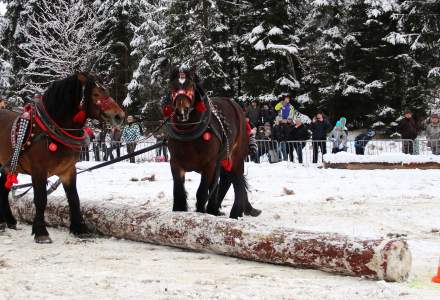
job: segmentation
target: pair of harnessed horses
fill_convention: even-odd
[[[0,171],[0,232],[7,228],[16,229],[17,222],[11,211],[8,197],[12,185],[17,183],[17,173],[27,174],[31,176],[34,193],[35,215],[32,227],[35,243],[52,243],[46,227],[44,216],[47,203],[47,187],[48,177],[55,175],[59,177],[65,191],[70,210],[70,232],[75,235],[87,234],[88,230],[80,211],[80,203],[76,183],[77,172],[75,165],[79,158],[80,150],[87,138],[84,128],[87,117],[120,126],[124,119],[124,112],[110,96],[107,89],[101,84],[96,76],[85,73],[78,73],[61,80],[55,81],[38,101],[26,105],[22,114],[0,109]],[[172,103],[164,107],[165,115],[169,114],[171,121],[167,125],[169,140],[168,144],[171,155],[171,167],[174,184],[174,211],[187,211],[186,193],[184,187],[185,172],[194,171],[201,173],[202,179],[197,194],[197,211],[219,215],[222,201],[232,183],[235,193],[235,200],[230,214],[230,218],[238,218],[245,214],[256,216],[262,212],[250,206],[247,195],[247,184],[244,175],[244,161],[248,151],[249,138],[243,113],[239,105],[227,98],[210,99],[198,88],[193,79],[195,75],[185,72],[185,83],[179,83],[178,72],[171,80]]]

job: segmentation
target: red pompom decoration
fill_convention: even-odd
[[[196,103],[195,107],[196,111],[201,113],[206,111],[206,107],[204,102],[202,101],[200,101]]]
[[[5,188],[9,190],[11,189],[13,185],[18,183],[17,176],[17,174],[13,173],[9,173],[8,172],[6,181],[5,186]]]
[[[204,141],[210,141],[212,137],[212,136],[211,132],[206,131],[208,132],[203,133],[202,137]]]
[[[232,168],[232,161],[229,159],[225,159],[225,160],[220,161],[221,165],[225,171],[230,172],[231,172]]]
[[[53,152],[57,151],[58,147],[57,144],[56,144],[52,142],[52,143],[49,144],[48,149],[52,152]]]
[[[73,121],[75,123],[80,124],[84,124],[86,120],[86,113],[82,110],[80,111],[74,116]]]
[[[163,109],[163,111],[162,111],[164,116],[166,117],[170,117],[172,115],[173,111],[172,107],[170,105],[166,105]]]

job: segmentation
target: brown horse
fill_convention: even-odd
[[[260,215],[261,211],[253,208],[248,201],[247,184],[244,174],[244,162],[248,152],[249,138],[246,128],[246,122],[244,114],[240,106],[229,98],[218,98],[208,99],[202,90],[196,83],[195,73],[174,71],[171,77],[171,92],[163,106],[164,115],[171,116],[171,121],[167,123],[168,147],[171,154],[171,168],[174,184],[174,198],[173,211],[187,211],[187,196],[184,186],[186,172],[194,171],[201,174],[201,181],[196,195],[197,201],[196,208],[197,212],[219,215],[221,203],[231,184],[233,184],[235,195],[234,203],[230,214],[231,218],[243,217],[243,213],[254,216]]]
[[[107,90],[101,85],[96,77],[85,73],[79,73],[65,79],[53,82],[39,101],[25,106],[25,114],[30,120],[30,127],[26,134],[27,139],[20,154],[16,172],[31,175],[34,192],[34,200],[36,212],[32,228],[36,243],[51,243],[44,219],[44,214],[47,201],[47,178],[56,174],[62,182],[69,204],[71,221],[70,231],[77,236],[88,232],[80,212],[80,203],[76,186],[76,169],[75,164],[79,160],[80,150],[86,138],[83,128],[86,117],[119,125],[124,119],[124,112],[109,95]],[[0,169],[3,165],[0,180],[0,230],[5,230],[6,226],[15,230],[17,222],[11,211],[8,199],[9,189],[4,186],[9,179],[10,163],[13,152],[11,133],[16,125],[16,121],[20,114],[6,110],[0,110]]]

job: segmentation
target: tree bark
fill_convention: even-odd
[[[324,162],[324,168],[338,169],[359,170],[364,170],[387,169],[440,169],[440,164],[435,162],[417,163],[392,163],[376,162],[378,163],[373,162],[363,163],[359,162],[341,163],[330,163]]]
[[[337,234],[300,231],[292,229],[249,224],[246,220],[236,220],[195,213],[179,213],[167,212],[142,206],[131,206],[98,202],[83,202],[82,213],[87,224],[101,234],[118,238],[201,251],[206,251],[249,260],[296,267],[316,269],[333,273],[390,281],[402,281],[407,278],[411,267],[411,255],[406,241],[397,239],[360,239]],[[61,197],[49,197],[46,213],[46,222],[52,226],[69,226],[69,212],[67,201]],[[34,214],[34,205],[32,199],[25,197],[12,203],[14,213],[21,221],[32,222]]]

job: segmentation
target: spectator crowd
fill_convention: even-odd
[[[249,104],[243,104],[243,110],[252,129],[252,140],[257,140],[257,145],[251,153],[250,157],[252,161],[259,162],[262,156],[267,155],[270,162],[285,161],[289,160],[293,162],[296,158],[299,163],[303,163],[304,157],[303,150],[310,139],[312,143],[312,162],[317,164],[319,156],[327,153],[327,142],[331,144],[332,153],[347,151],[349,139],[346,117],[340,117],[333,126],[323,112],[316,113],[312,119],[298,112],[292,104],[293,100],[290,95],[284,95],[280,102],[272,103],[264,102],[260,105],[255,99]],[[85,128],[89,138],[81,153],[81,160],[90,161],[90,153],[93,152],[95,161],[105,161],[120,157],[122,146],[129,155],[134,152],[138,143],[143,137],[142,127],[131,115],[126,118],[126,124],[121,127],[95,127],[89,122]],[[420,131],[411,111],[406,110],[397,128],[402,140],[402,152],[406,154],[418,154],[417,139]],[[440,123],[438,114],[432,113],[428,121],[425,132],[428,146],[434,155],[440,155]],[[367,144],[372,140],[376,133],[373,129],[369,129],[365,132],[357,135],[354,139],[355,154],[364,155]],[[156,160],[163,161],[168,161],[168,151],[166,145],[156,149]],[[157,141],[164,141],[166,136],[163,129],[153,134]],[[7,102],[0,97],[0,109],[7,109]],[[134,163],[136,158],[131,157],[129,162]]]

